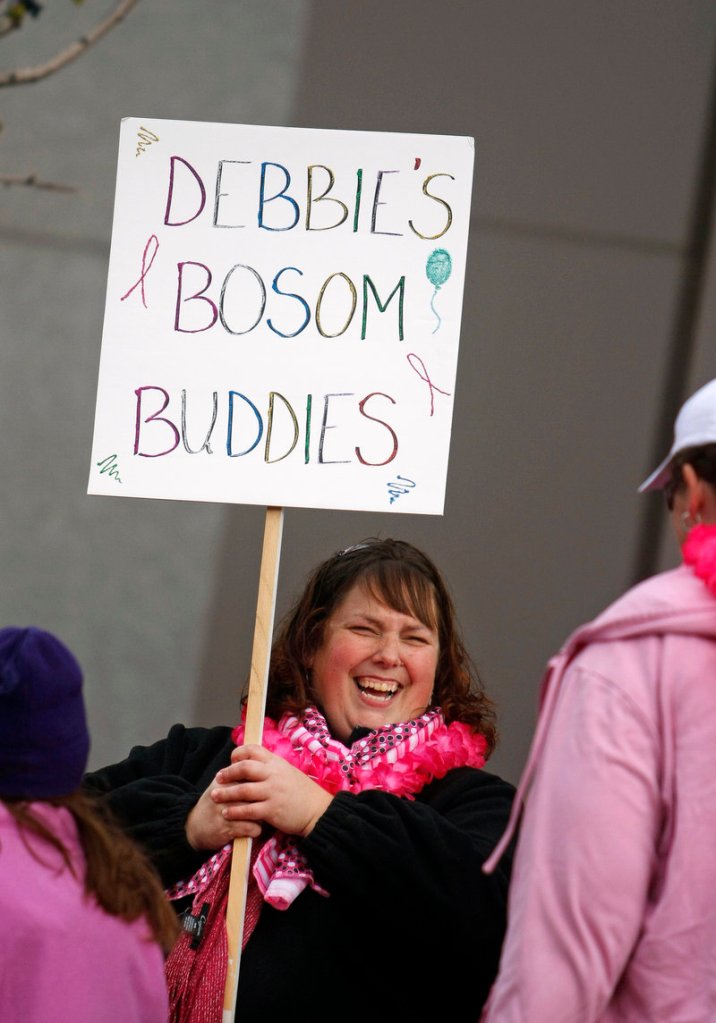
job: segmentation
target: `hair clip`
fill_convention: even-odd
[[[373,545],[375,541],[367,541],[352,545],[344,549],[337,552],[337,557],[341,557],[352,552],[367,548]]]

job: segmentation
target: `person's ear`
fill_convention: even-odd
[[[685,487],[685,507],[692,522],[697,523],[703,521],[713,521],[716,510],[716,502],[713,489],[699,476],[691,464],[687,463],[682,466],[682,476]]]

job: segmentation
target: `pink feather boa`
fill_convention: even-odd
[[[436,778],[442,778],[451,769],[458,766],[484,767],[487,745],[484,736],[475,733],[466,725],[460,722],[445,723],[441,717],[426,741],[395,762],[389,762],[389,754],[379,754],[366,764],[354,763],[350,778],[341,768],[348,750],[334,739],[330,744],[335,750],[335,760],[329,748],[324,755],[317,756],[315,748],[296,740],[298,720],[287,715],[278,724],[269,718],[264,721],[262,745],[300,770],[332,795],[342,790],[355,793],[368,789],[375,789],[410,798],[422,790],[425,785]],[[243,724],[234,729],[233,739],[238,746],[243,740]]]
[[[692,567],[697,577],[703,580],[712,595],[716,596],[716,525],[699,524],[691,529],[683,545],[682,550],[684,562]]]

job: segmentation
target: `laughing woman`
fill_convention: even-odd
[[[491,877],[479,869],[505,825],[513,795],[512,786],[482,769],[495,741],[494,717],[459,636],[452,602],[440,573],[423,553],[405,542],[373,539],[338,553],[319,566],[279,631],[272,652],[266,722],[262,746],[242,744],[243,727],[203,729],[174,726],[165,741],[131,750],[128,760],[88,776],[87,785],[104,793],[128,832],[150,852],[187,930],[168,963],[174,1020],[220,1020],[227,955],[223,917],[232,839],[245,835],[255,838],[236,1011],[241,1023],[282,1019],[289,1013],[315,1021],[474,1020],[495,976],[504,931],[510,856]]]

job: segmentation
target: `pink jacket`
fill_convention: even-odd
[[[716,1011],[716,601],[689,569],[683,566],[636,586],[594,621],[578,630],[550,663],[543,684],[540,718],[515,805],[532,782],[522,825],[510,895],[508,929],[499,974],[483,1017],[484,1023],[715,1023]],[[508,834],[483,869],[492,869]]]
[[[73,817],[66,809],[43,804],[32,804],[70,851],[78,867],[79,881],[63,866],[60,857],[47,843],[30,837],[31,846],[43,862],[31,854],[6,807],[0,801],[0,1021],[52,1021],[56,1023],[167,1023],[168,1006],[161,949],[147,938],[147,927],[141,920],[131,925],[106,914],[95,902],[84,899],[82,880],[84,862]]]

